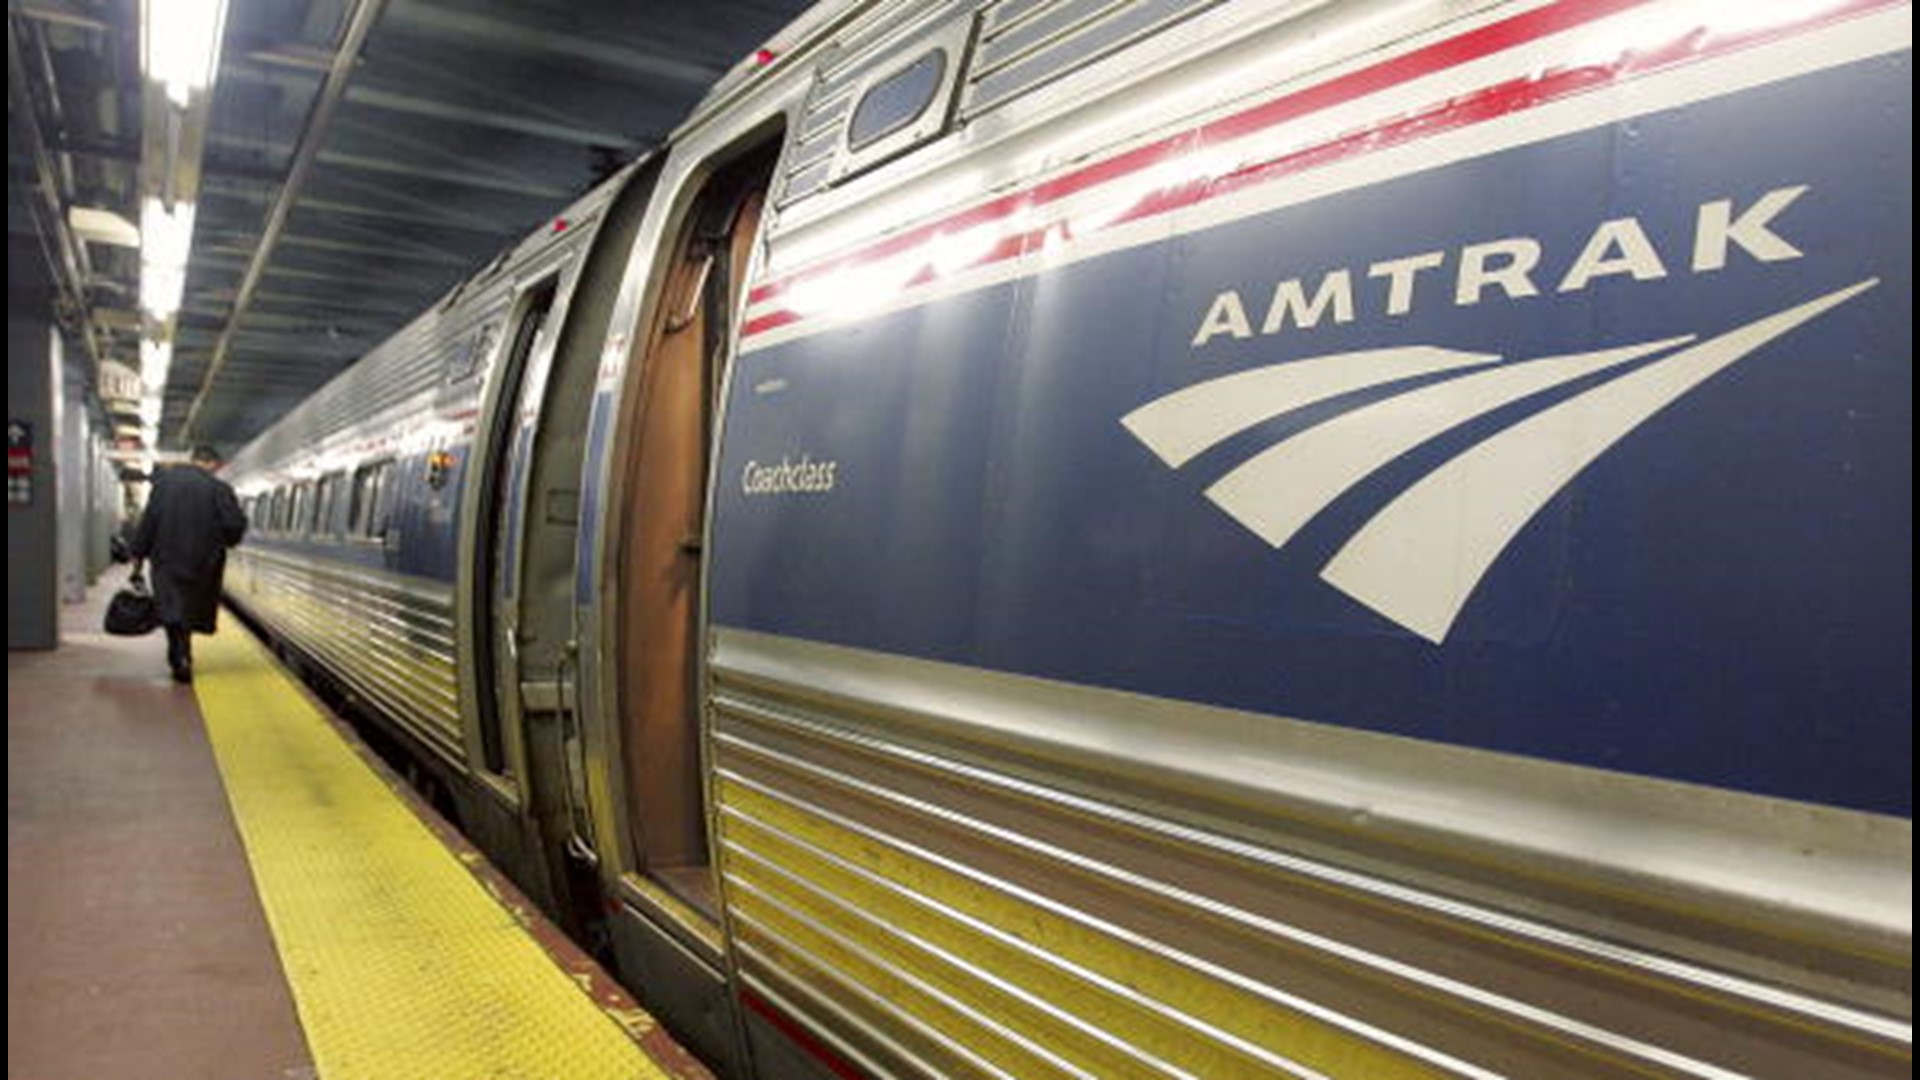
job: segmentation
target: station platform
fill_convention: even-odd
[[[8,1080],[459,1080],[465,1078],[548,1080],[703,1080],[711,1075],[397,779],[225,611],[216,636],[195,638],[195,682],[182,686],[168,677],[163,636],[121,639],[100,632],[102,609],[122,574],[110,573],[86,603],[65,608],[59,650],[8,654]]]

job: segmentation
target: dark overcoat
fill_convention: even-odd
[[[156,472],[147,505],[130,545],[134,557],[148,559],[153,594],[162,624],[179,624],[196,633],[215,632],[218,601],[227,548],[241,542],[248,523],[231,486],[200,467],[181,465]]]

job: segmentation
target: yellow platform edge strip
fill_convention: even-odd
[[[543,950],[352,749],[244,630],[230,619],[220,633],[197,644],[195,689],[229,800],[321,1080],[666,1080],[667,1075]]]

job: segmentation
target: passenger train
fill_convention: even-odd
[[[1912,212],[1911,6],[1887,0],[1728,3],[1655,0],[1004,0],[833,3],[814,9],[726,77],[669,140],[502,255],[232,458],[230,473],[254,523],[227,576],[231,601],[389,732],[479,845],[619,973],[678,1036],[728,1077],[1885,1077],[1911,1074]]]

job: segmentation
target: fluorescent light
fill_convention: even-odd
[[[193,92],[207,90],[214,81],[224,30],[227,0],[144,0],[142,18],[142,60],[144,76],[161,84],[168,98],[185,109]]]
[[[141,290],[141,307],[158,321],[164,321],[177,313],[182,302],[184,293],[185,267],[145,265],[142,269]]]
[[[155,320],[164,322],[178,311],[183,298],[187,261],[191,246],[195,209],[192,203],[177,203],[170,214],[158,199],[148,198],[143,203],[141,219],[142,272],[141,277],[141,305]]]
[[[173,352],[173,343],[144,338],[141,342],[141,380],[148,393],[158,393],[164,390]]]
[[[141,241],[143,261],[184,266],[190,248],[196,207],[191,203],[176,203],[170,212],[159,199],[150,197],[143,201],[141,221]]]

